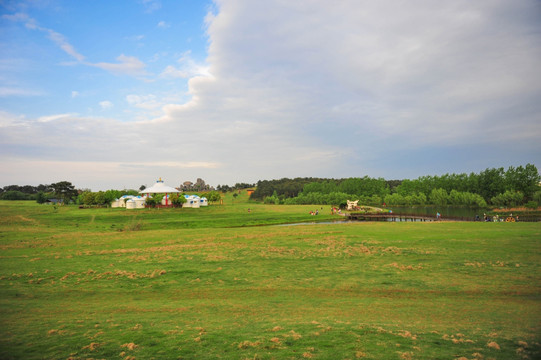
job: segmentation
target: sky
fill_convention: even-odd
[[[293,177],[382,177],[389,180],[450,173],[478,173],[486,169],[533,164],[541,169],[541,4],[536,0],[415,0],[267,1],[233,0],[197,1],[189,0],[75,1],[63,0],[0,0],[0,186],[48,184],[64,180],[93,191],[151,186],[160,176],[170,187],[201,178],[213,186]]]

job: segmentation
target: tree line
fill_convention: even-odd
[[[340,179],[302,178],[259,181],[251,199],[263,201],[267,203],[344,205],[347,200],[360,200],[360,203],[375,205],[423,205],[427,204],[484,207],[489,205],[501,207],[511,207],[521,205],[536,207],[541,204],[541,189],[539,185],[541,177],[535,165],[529,164],[523,166],[504,168],[489,168],[479,173],[446,174],[439,176],[422,176],[416,179],[390,180],[369,177]]]
[[[22,186],[16,185],[10,185],[0,188],[0,200],[36,200],[40,203],[44,203],[49,199],[54,198],[62,202],[67,202],[72,201],[77,197],[79,192],[71,182],[65,181],[58,182],[47,185],[41,184],[37,186],[26,185]]]
[[[335,179],[308,177],[302,178],[271,180],[261,180],[257,182],[255,191],[251,195],[252,200],[275,204],[315,204],[344,205],[347,200],[360,200],[361,204],[380,205],[423,205],[427,204],[481,207],[489,206],[508,207],[523,205],[534,207],[541,205],[541,189],[539,185],[541,177],[535,165],[529,164],[523,166],[504,168],[489,168],[479,173],[446,174],[439,176],[422,176],[416,179],[392,180],[368,177]],[[138,195],[137,190],[113,190],[94,192],[87,190],[77,190],[68,180],[47,185],[29,186],[10,185],[0,188],[0,200],[36,200],[39,204],[53,198],[65,203],[74,202],[87,205],[106,205],[123,195]],[[222,192],[253,187],[254,184],[238,183],[232,187],[220,184],[217,189]],[[205,195],[209,201],[218,201],[219,193],[214,191]]]
[[[251,188],[255,186],[255,184],[243,183],[237,183],[233,186],[225,185],[218,185],[216,188],[217,191],[223,192],[225,193],[226,192]]]
[[[22,186],[18,185],[10,185],[0,188],[0,200],[34,200],[41,204],[46,202],[51,201],[67,204],[72,203],[91,206],[107,206],[124,195],[139,195],[139,191],[131,189],[99,191],[93,192],[89,189],[76,189],[74,185],[68,181],[63,181],[46,185],[41,184],[37,186],[26,185]],[[213,191],[193,194],[206,197],[209,202],[219,202],[221,198],[219,191]],[[181,206],[186,200],[182,195],[171,195],[171,201],[176,205]],[[151,205],[159,203],[162,199],[163,195],[156,194],[153,198],[147,199],[147,203]],[[244,184],[236,184],[235,188],[246,188],[254,185]]]

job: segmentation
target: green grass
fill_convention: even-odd
[[[316,206],[278,206],[249,203],[243,193],[236,199],[226,199],[226,205],[197,209],[153,209],[145,210],[56,208],[27,202],[0,202],[0,359],[215,359],[460,359],[533,359],[541,357],[541,288],[540,255],[541,223],[361,223],[289,226],[256,226],[280,223],[335,219],[325,207],[316,218],[307,213]]]

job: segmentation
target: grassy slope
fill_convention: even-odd
[[[540,223],[371,223],[278,227],[233,227],[261,223],[308,221],[315,218],[307,214],[313,207],[267,206],[247,202],[242,196],[223,205],[204,209],[142,210],[58,208],[30,203],[0,202],[0,358],[104,358],[121,359],[174,358],[279,359],[300,358],[339,359],[456,359],[515,359],[540,357]],[[318,219],[331,218],[324,209]]]

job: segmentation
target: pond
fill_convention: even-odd
[[[470,218],[474,219],[478,214],[480,218],[483,218],[483,214],[487,212],[490,209],[474,208],[461,207],[451,206],[390,206],[386,208],[393,211],[396,214],[407,214],[424,215],[435,216],[439,212],[443,218],[448,217],[461,217]]]

